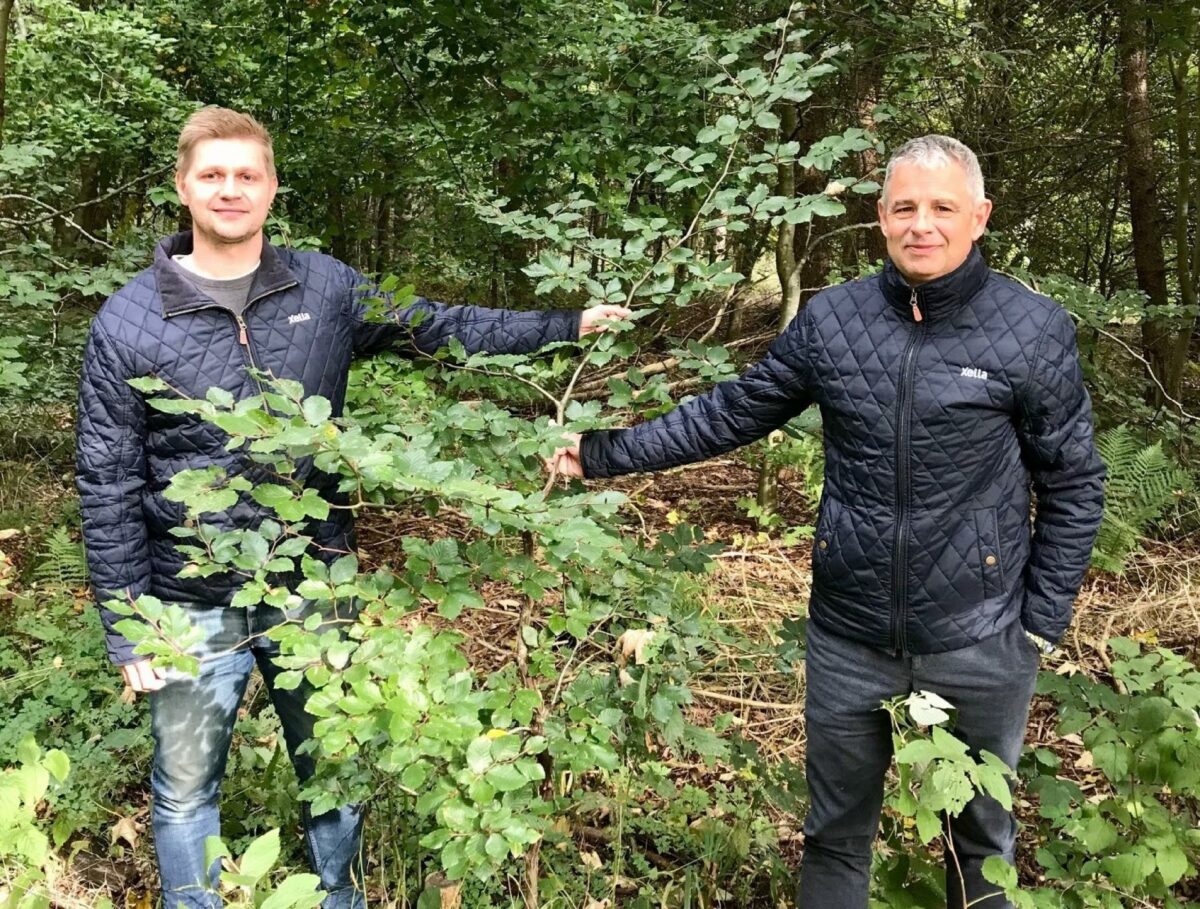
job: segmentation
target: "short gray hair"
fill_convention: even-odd
[[[955,162],[962,166],[967,175],[968,187],[975,203],[979,203],[985,199],[983,174],[975,153],[967,146],[954,138],[938,134],[930,134],[909,140],[896,149],[887,164],[882,197],[887,198],[887,188],[896,166],[902,163],[909,163],[924,167],[939,167]]]

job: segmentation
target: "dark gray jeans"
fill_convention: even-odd
[[[934,691],[957,708],[953,732],[975,752],[988,749],[1014,768],[1020,755],[1040,655],[1016,620],[1005,630],[971,647],[943,653],[900,657],[876,650],[821,629],[811,621],[808,626],[806,716],[807,738],[806,774],[812,802],[804,826],[805,846],[797,899],[800,909],[867,909],[872,847],[877,831],[884,790],[884,777],[893,756],[889,718],[880,707],[881,701],[918,690]],[[980,909],[1011,909],[1011,904],[980,874],[984,859],[997,854],[1013,862],[1016,823],[1012,815],[990,796],[976,796],[949,827],[961,871],[947,854],[946,883],[949,909],[962,909],[964,889],[967,903]]]

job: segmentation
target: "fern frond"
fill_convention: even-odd
[[[1174,464],[1158,442],[1144,446],[1127,425],[1111,428],[1096,439],[1097,448],[1108,469],[1104,519],[1092,556],[1093,565],[1103,570],[1118,573],[1123,571],[1129,558],[1138,547],[1147,527],[1161,517],[1180,491],[1187,488],[1189,481],[1186,473]]]
[[[32,573],[34,579],[39,585],[64,589],[77,588],[86,584],[89,576],[83,544],[73,540],[65,528],[57,527],[47,540],[38,562]]]

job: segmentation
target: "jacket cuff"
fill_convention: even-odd
[[[1070,605],[1065,606],[1031,593],[1027,590],[1021,616],[1021,624],[1025,630],[1055,645],[1060,641],[1071,621],[1072,609]]]
[[[147,656],[134,654],[134,645],[117,632],[108,632],[105,636],[106,648],[110,662],[116,666],[123,666],[139,662],[148,659]]]
[[[575,341],[579,339],[582,316],[582,310],[556,310],[550,312],[551,322],[551,329],[547,343],[558,341]]]
[[[583,473],[585,479],[599,478],[606,476],[597,461],[595,432],[587,432],[582,434],[580,441],[580,462]]]
[[[105,645],[110,662],[114,665],[121,666],[141,661],[148,657],[134,653],[135,645],[114,629],[115,623],[127,618],[134,618],[119,615],[105,608],[100,606],[101,621],[105,632]]]
[[[580,461],[585,479],[605,478],[619,476],[632,471],[621,469],[619,465],[614,465],[609,454],[612,448],[614,435],[624,430],[599,430],[583,433],[580,442]]]

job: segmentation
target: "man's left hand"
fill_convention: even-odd
[[[631,310],[621,305],[600,304],[583,311],[580,322],[579,337],[582,338],[588,335],[609,330],[611,323],[627,320],[631,315]]]

